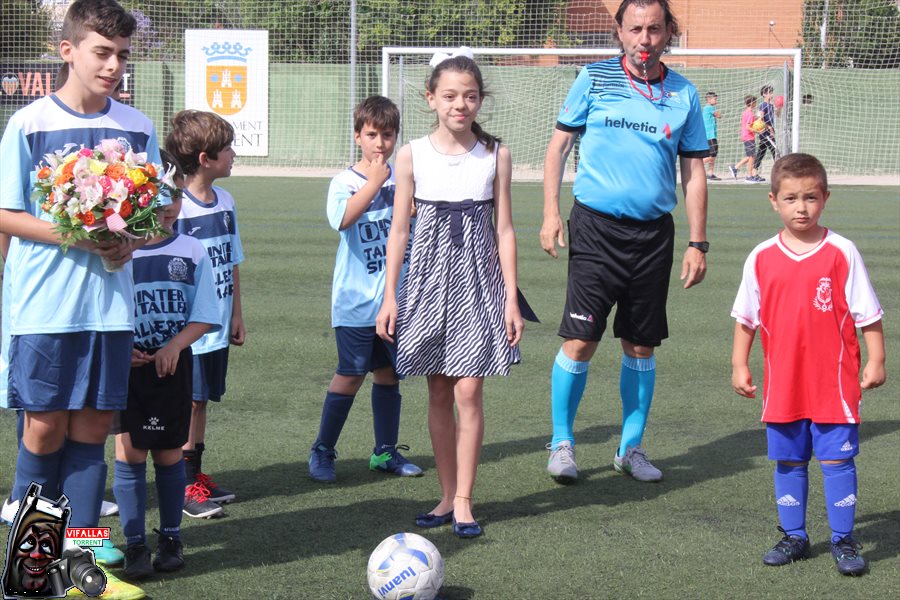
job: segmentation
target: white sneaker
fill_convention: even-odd
[[[3,502],[2,508],[0,511],[0,521],[11,526],[16,516],[18,510],[19,502],[14,501],[9,497]]]
[[[657,482],[662,479],[662,475],[661,471],[651,464],[647,458],[644,450],[639,447],[628,447],[624,457],[620,457],[617,451],[614,457],[614,467],[617,472],[623,473],[629,475],[638,481],[647,482]]]
[[[575,459],[575,452],[573,444],[569,441],[562,441],[557,445],[556,449],[552,449],[550,444],[547,444],[547,449],[551,451],[548,461],[547,470],[556,483],[567,484],[575,483],[578,478],[578,471]]]
[[[19,505],[18,501],[13,501],[8,497],[4,502],[0,511],[0,520],[6,524],[11,525],[15,518]],[[100,516],[105,517],[118,514],[119,510],[117,504],[103,500],[100,515]]]
[[[100,514],[101,517],[105,517],[114,515],[118,514],[119,510],[118,505],[115,503],[104,500],[102,502]]]

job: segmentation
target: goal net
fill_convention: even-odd
[[[514,179],[541,179],[545,149],[555,126],[557,116],[572,83],[583,65],[620,54],[615,48],[546,49],[474,48],[472,52],[484,77],[488,94],[477,118],[487,131],[501,138],[512,152]],[[800,95],[801,63],[799,50],[757,50],[685,49],[673,48],[662,61],[687,77],[697,88],[702,104],[708,91],[717,93],[719,157],[717,163],[723,172],[743,155],[743,146],[739,139],[739,123],[746,95],[754,95],[761,104],[760,89],[769,85],[785,102],[776,119],[776,140],[780,153],[797,151],[801,144],[802,105]],[[431,70],[428,64],[435,52],[449,53],[456,49],[385,47],[382,54],[382,94],[392,98],[400,106],[402,118],[401,141],[413,139],[429,132],[435,126],[435,119],[423,98],[425,81]],[[577,155],[567,163],[566,176],[571,179],[577,162]]]
[[[613,53],[617,0],[119,0],[137,19],[124,99],[151,117],[161,137],[166,135],[172,114],[187,107],[235,113],[223,116],[235,125],[238,172],[330,175],[357,159],[350,116],[355,103],[382,88],[382,48],[420,48],[468,46],[496,51],[477,55],[492,94],[484,109],[485,126],[509,143],[519,172],[532,176],[541,169],[542,154],[564,96],[582,65]],[[694,82],[701,95],[713,89],[719,97],[720,171],[740,154],[737,124],[743,97],[770,83],[788,101],[778,121],[780,147],[789,148],[797,138],[800,150],[818,155],[833,175],[897,177],[900,161],[900,5],[894,0],[670,0],[680,31],[665,62]],[[58,51],[60,28],[71,0],[0,0],[0,125],[4,125],[14,111],[53,90],[60,62]],[[235,96],[223,107],[196,67],[201,62],[208,75],[217,64],[196,52],[191,30],[203,32],[202,51],[236,46],[235,31],[263,32],[267,36],[266,83],[253,72],[240,99],[261,101],[267,120],[267,146],[259,155],[248,155],[243,149],[261,135],[256,118],[235,109]],[[429,54],[391,54],[389,62],[390,96],[403,103],[405,138],[425,133],[433,122],[421,97]],[[788,54],[720,55],[713,53],[744,48],[779,50]],[[798,77],[791,52],[802,50],[802,70]],[[257,60],[259,47],[246,59]]]

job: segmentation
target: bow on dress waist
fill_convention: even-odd
[[[460,202],[448,202],[444,201],[435,203],[436,209],[436,217],[440,219],[449,216],[450,220],[450,232],[451,242],[456,246],[463,246],[462,214],[471,218],[474,214],[475,210],[475,202],[471,199],[467,199]]]

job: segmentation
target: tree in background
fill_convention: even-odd
[[[269,31],[269,49],[272,62],[345,63],[349,62],[350,0],[157,0],[153,2],[126,0],[123,5],[139,15],[139,30],[136,34],[135,58],[178,58],[183,50],[183,23],[189,23],[192,28],[226,28],[265,29]],[[406,0],[357,0],[358,59],[362,63],[379,63],[381,47],[392,45],[446,46],[541,47],[549,37],[559,40],[564,38],[564,19],[566,0],[437,0],[414,2]],[[153,39],[146,38],[152,31]]]
[[[51,26],[47,14],[42,8],[39,0],[1,0],[0,5],[0,21],[4,30],[4,35],[0,37],[0,56],[5,62],[13,59],[17,61],[30,61],[42,58],[46,53],[55,55],[56,51],[51,42]]]
[[[815,68],[866,68],[871,69],[900,67],[900,8],[895,0],[804,0],[802,39],[800,46],[803,51],[804,65]]]

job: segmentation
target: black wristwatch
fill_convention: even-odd
[[[704,241],[700,242],[690,241],[688,246],[695,248],[699,250],[703,253],[707,253],[709,250],[709,241]]]

